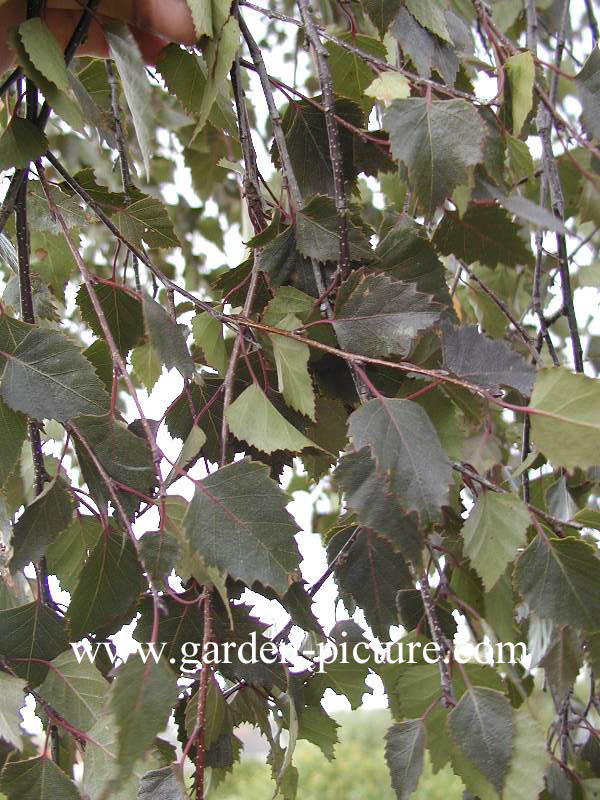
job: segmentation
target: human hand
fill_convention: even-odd
[[[102,0],[90,28],[87,39],[78,51],[78,55],[93,55],[105,58],[108,54],[108,46],[103,33],[103,24],[117,20],[129,25],[147,63],[155,63],[158,54],[169,40],[191,45],[196,39],[191,15],[186,0]],[[78,22],[85,4],[82,0],[47,0],[44,18],[50,29],[61,44],[65,46]],[[0,74],[12,66],[14,55],[6,42],[6,34],[24,20],[26,3],[22,0],[8,0],[2,4],[0,0]]]

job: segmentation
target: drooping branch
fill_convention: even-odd
[[[434,80],[420,76],[404,68],[379,59],[371,53],[367,53],[351,42],[340,38],[323,26],[315,22],[314,26],[320,36],[357,57],[365,63],[371,66],[379,72],[391,71],[400,73],[416,86],[429,87],[433,90],[447,96],[461,98],[474,103],[484,103],[474,95],[451,86],[439,83]],[[239,4],[272,19],[276,19],[295,26],[301,29],[305,27],[302,21],[277,11],[258,6],[246,0],[241,0]]]
[[[30,245],[27,212],[27,200],[28,188],[27,171],[23,172],[23,180],[20,185],[16,208],[16,230],[21,311],[21,316],[24,321],[30,324],[35,324],[35,318],[30,271]],[[42,493],[46,478],[40,430],[35,420],[28,419],[28,432],[31,446],[34,472],[34,492],[36,496]],[[40,590],[40,595],[44,603],[51,604],[52,600],[48,582],[48,574],[45,559],[42,559],[36,568]]]
[[[262,206],[256,159],[256,154],[252,140],[240,74],[239,57],[236,57],[231,71],[231,75],[244,161],[244,181],[245,193],[251,219],[256,234],[267,225]],[[233,399],[236,369],[242,347],[242,338],[244,334],[244,328],[240,327],[234,342],[224,382],[224,401],[221,434],[221,467],[227,463],[227,446],[229,435],[229,427],[227,422],[226,413]],[[254,251],[254,259],[243,311],[245,317],[250,317],[258,285],[260,269],[260,248]]]
[[[328,61],[329,54],[321,39],[314,22],[308,0],[298,0],[299,7],[306,34],[312,48],[316,62],[319,81],[322,93],[324,112],[332,170],[337,223],[337,230],[339,254],[338,259],[338,271],[340,279],[347,277],[350,269],[350,256],[348,226],[348,208],[343,169],[343,157],[338,126],[335,116],[335,100],[331,72]]]
[[[218,319],[226,322],[226,315],[214,308],[212,304],[201,300],[166,276],[141,249],[127,239],[100,206],[66,169],[62,164],[51,152],[47,152],[44,156],[48,161],[61,176],[69,187],[85,202],[98,218],[129,251],[154,274],[166,288],[172,289],[190,301],[197,307]]]
[[[118,86],[112,62],[110,59],[105,59],[105,66],[111,94],[111,105],[115,137],[119,159],[119,163],[125,199],[126,204],[130,204],[131,174],[127,150],[127,146],[121,118],[121,112],[119,98]],[[138,262],[136,257],[132,255],[136,289],[141,292],[141,287],[139,275]],[[125,264],[126,266],[129,255],[128,251],[125,258]]]
[[[542,145],[542,163],[546,182],[549,188],[550,198],[553,214],[564,223],[564,196],[556,159],[552,145],[552,122],[547,107],[541,104],[538,113],[538,131]],[[571,282],[566,237],[564,233],[556,232],[556,239],[563,300],[563,312],[567,318],[571,342],[574,365],[577,372],[583,372],[583,354],[573,300],[573,292]],[[560,67],[568,22],[569,0],[564,0],[562,13],[561,26],[557,44],[555,66]],[[549,100],[553,106],[555,102],[558,88],[558,73],[554,72],[551,79]]]
[[[506,317],[512,325],[532,354],[535,359],[537,354],[534,349],[530,338],[526,331],[507,305],[498,295],[495,291],[488,286],[463,262],[461,262],[462,269],[466,271],[472,281],[478,285],[481,289],[494,303]]]
[[[448,656],[450,652],[450,646],[441,628],[436,609],[431,593],[428,572],[424,570],[419,579],[419,589],[423,603],[432,639],[436,646],[439,657],[437,662],[440,674],[440,682],[443,696],[442,701],[446,707],[456,706],[456,698],[452,684]]]
[[[292,206],[292,214],[301,209],[303,205],[302,197],[293,167],[282,126],[282,120],[274,100],[270,81],[261,52],[242,16],[238,14],[238,19],[241,31],[248,48],[259,77],[273,127],[273,133],[281,161],[283,174],[288,187]]]
[[[160,507],[161,525],[164,521],[164,508],[165,488],[160,465],[162,458],[156,442],[156,437],[143,410],[136,390],[125,363],[118,349],[95,289],[92,277],[75,244],[65,221],[47,189],[42,169],[40,175],[50,208],[62,231],[66,242],[80,271],[112,357],[114,367],[124,379],[141,421],[144,433],[151,451],[159,490],[158,501]],[[140,548],[126,513],[121,503],[112,480],[89,445],[73,425],[69,428],[79,437],[107,488],[117,511],[128,533],[141,564],[143,564]],[[146,570],[152,594],[155,616],[157,618],[160,601],[158,590],[153,581],[150,571]]]
[[[211,665],[203,660],[198,690],[198,699],[196,733],[195,794],[196,800],[204,800],[204,794],[206,752],[205,736],[207,703],[207,695],[211,673]],[[203,632],[202,655],[206,653],[207,648],[212,639],[211,587],[205,586],[203,594]],[[191,739],[195,739],[193,733]]]

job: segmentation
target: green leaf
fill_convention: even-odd
[[[596,530],[600,530],[600,511],[588,508],[579,510],[576,515],[573,517],[574,521]]]
[[[13,573],[22,569],[31,562],[36,562],[45,555],[49,545],[56,539],[57,535],[71,524],[73,513],[73,503],[68,485],[60,478],[56,478],[52,483],[45,487],[42,493],[27,507],[14,526],[14,533],[12,541],[13,555],[10,564],[10,568]]]
[[[49,284],[60,299],[64,300],[65,285],[72,276],[76,274],[78,270],[76,262],[64,236],[57,236],[46,233],[39,233],[33,240],[32,254],[35,258],[34,267],[43,279]],[[72,234],[72,238],[79,238]]]
[[[171,711],[178,698],[177,677],[161,659],[157,664],[150,657],[144,665],[142,658],[129,659],[120,669],[111,687],[109,703],[117,724],[118,760],[121,777],[126,777],[136,760],[144,755],[152,746],[156,735],[166,728]]]
[[[88,734],[90,740],[86,743],[84,772],[82,782],[82,789],[85,797],[91,800],[103,800],[106,796],[113,800],[133,800],[137,795],[143,775],[152,769],[157,769],[161,766],[154,752],[149,753],[135,764],[126,778],[119,777],[117,730],[113,716],[105,712]]]
[[[576,85],[583,108],[583,122],[589,133],[597,139],[600,139],[600,50],[597,45],[590,54],[583,67],[576,77]]]
[[[600,561],[596,556],[596,549],[586,542],[572,537],[561,539],[548,539],[538,534],[518,560],[515,571],[515,586],[531,610],[543,619],[552,619],[557,625],[570,625],[578,629],[593,631],[600,628],[600,594],[597,589],[600,579]]]
[[[47,667],[38,661],[49,661],[68,648],[64,628],[64,621],[54,611],[38,602],[34,602],[15,608],[0,612],[0,654],[11,663],[11,667],[18,676],[25,678],[30,685],[34,686],[42,682],[47,672]]]
[[[217,370],[221,376],[224,376],[227,368],[227,353],[223,333],[223,327],[221,322],[207,312],[195,315],[192,321],[192,329],[195,344],[202,349],[207,364]]]
[[[35,67],[47,80],[52,82],[59,89],[66,92],[69,88],[69,79],[62,49],[58,42],[42,19],[38,17],[30,19],[20,25],[18,31],[22,43]]]
[[[506,60],[505,65],[506,72],[510,84],[512,107],[513,131],[514,136],[519,137],[525,122],[533,106],[533,91],[535,80],[535,66],[532,53],[529,50],[515,54]]]
[[[294,624],[308,632],[312,632],[321,637],[325,636],[324,632],[312,609],[312,605],[313,601],[303,582],[298,580],[293,582],[282,599],[282,603],[294,622]]]
[[[176,368],[185,377],[192,377],[195,371],[194,363],[188,349],[182,327],[173,321],[167,310],[146,295],[143,300],[144,319],[150,342],[167,369]]]
[[[28,167],[29,163],[41,157],[49,149],[49,143],[44,133],[33,123],[16,115],[0,137],[0,171],[13,167],[24,169]]]
[[[135,375],[149,393],[151,393],[162,372],[162,363],[157,352],[150,343],[146,343],[133,349],[131,353],[131,362]]]
[[[59,223],[52,215],[49,208],[47,197],[38,182],[30,182],[28,189],[28,221],[32,231],[50,234],[64,239],[64,235]],[[89,224],[89,214],[81,208],[79,199],[66,193],[53,186],[48,186],[48,192],[51,199],[58,209],[71,233]]]
[[[279,335],[268,334],[272,344],[278,379],[278,389],[282,394],[288,405],[315,421],[315,393],[308,367],[310,352],[308,345],[296,340]],[[292,331],[302,327],[302,320],[290,313],[274,324],[279,328]]]
[[[396,793],[398,800],[407,800],[412,795],[416,788],[423,769],[426,734],[424,722],[420,720],[409,720],[393,725],[386,733],[386,741],[385,756],[391,776],[392,785]]]
[[[556,482],[549,487],[546,493],[546,506],[549,513],[557,519],[567,522],[574,518],[578,510],[578,507],[573,498],[568,488],[565,474],[563,473]]]
[[[405,5],[422,27],[426,28],[441,39],[452,44],[446,23],[446,19],[441,5],[435,0],[405,0]]]
[[[378,100],[384,102],[390,102],[397,99],[405,99],[410,97],[410,85],[406,77],[396,72],[389,71],[383,73],[372,81],[364,90],[365,94]]]
[[[20,456],[23,443],[27,435],[27,422],[26,417],[17,411],[12,410],[0,400],[0,440],[3,444],[0,448],[0,488],[2,488],[12,473],[16,463]]]
[[[364,447],[360,451],[344,455],[334,473],[334,478],[344,491],[346,505],[355,512],[361,525],[382,535],[395,551],[416,564],[420,563],[422,546],[423,544],[414,515],[407,516],[396,496],[386,491],[386,487],[378,473],[369,447]]]
[[[506,779],[512,753],[514,727],[511,707],[507,699],[499,692],[492,689],[475,686],[466,691],[448,717],[449,730],[456,744],[462,752],[482,773],[500,793]]]
[[[57,576],[63,589],[72,593],[75,587],[82,568],[90,553],[97,544],[102,532],[101,526],[98,520],[92,516],[77,515],[69,527],[50,544],[46,554],[49,573]]]
[[[438,520],[441,507],[448,504],[448,491],[453,479],[449,461],[441,446],[433,424],[424,410],[412,401],[393,398],[382,398],[369,401],[351,415],[349,419],[349,433],[357,450],[368,445],[376,462],[378,473],[382,475],[390,491],[397,495],[406,512],[416,511],[424,524]]]
[[[514,560],[519,548],[525,545],[527,529],[531,523],[529,513],[525,505],[516,495],[509,493],[504,494],[483,490],[461,531],[464,542],[464,551],[474,568],[482,579],[487,592],[491,590],[505,570],[507,564]]]
[[[81,800],[81,796],[75,785],[59,767],[46,755],[21,761],[10,761],[6,763],[0,776],[0,791],[4,792],[8,800],[49,800],[49,798],[60,798],[60,800]]]
[[[320,449],[317,445],[302,434],[288,422],[282,414],[274,407],[258,384],[253,384],[242,392],[227,410],[226,417],[229,427],[236,438],[247,442],[254,447],[268,454],[278,450],[286,450],[297,453],[307,447]]]
[[[334,196],[333,170],[329,150],[329,144],[324,113],[306,100],[289,103],[282,117],[282,124],[293,169],[303,196],[306,200],[313,195],[325,195]],[[354,152],[353,143],[353,134],[344,127],[339,126],[340,144],[342,153],[343,175],[348,190],[356,179],[356,171],[353,161]],[[335,113],[356,127],[364,127],[364,112],[355,102],[344,98],[338,98],[335,103]],[[280,167],[279,154],[274,144],[272,151],[275,166]],[[319,96],[314,98],[318,102],[323,99]]]
[[[421,77],[430,78],[433,71],[437,72],[447,84],[453,85],[456,79],[459,67],[459,61],[453,46],[432,34],[420,24],[403,4],[397,11],[396,17],[390,26],[389,33],[398,40],[402,50],[410,59]]]
[[[514,733],[513,754],[506,778],[502,800],[528,800],[539,795],[544,786],[544,776],[549,760],[544,731],[530,709],[527,703],[523,703],[514,713]]]
[[[449,372],[474,384],[486,387],[492,391],[497,391],[500,386],[510,386],[526,396],[531,395],[535,378],[535,368],[525,361],[523,357],[511,349],[505,342],[488,338],[479,332],[476,326],[455,327],[443,322],[442,327],[442,337],[444,366]]]
[[[188,800],[189,796],[183,774],[183,768],[179,765],[171,765],[158,770],[154,770],[146,773],[142,778],[137,796],[137,800]]]
[[[368,665],[352,658],[344,658],[343,652],[338,651],[335,660],[327,664],[324,673],[319,676],[324,687],[328,687],[338,694],[345,696],[348,700],[353,711],[357,709],[362,705],[364,693],[371,693],[371,689],[365,683],[369,670]],[[328,635],[339,646],[346,642],[349,648],[353,648],[359,641],[367,644],[366,639],[361,628],[352,620],[337,622]]]
[[[500,205],[513,214],[537,227],[555,231],[559,233],[566,234],[567,230],[563,222],[554,214],[548,210],[518,195],[505,196],[499,193],[494,194]]]
[[[553,632],[552,638],[543,656],[538,665],[543,667],[545,672],[545,679],[547,683],[557,695],[561,701],[572,688],[582,666],[582,645],[581,636],[574,628],[567,626],[558,626]]]
[[[112,633],[133,614],[134,605],[145,584],[135,551],[129,539],[119,533],[111,532],[103,535],[83,567],[69,605],[67,616],[71,641],[79,641],[89,633],[109,628]]]
[[[460,99],[444,101],[411,98],[404,100],[394,101],[385,115],[382,126],[389,132],[392,155],[407,166],[410,180],[414,187],[420,203],[428,217],[432,216],[435,210],[456,187],[469,181],[471,168],[483,159],[484,130],[482,121],[472,105]]]
[[[469,208],[461,218],[456,212],[447,211],[435,231],[433,242],[437,249],[444,255],[452,254],[470,264],[477,261],[494,268],[500,264],[511,266],[533,263],[533,256],[527,241],[521,235],[521,230],[517,224],[513,222],[507,212],[497,206],[476,206]]]
[[[329,56],[328,60],[335,94],[352,99],[368,113],[374,102],[367,97],[364,89],[372,83],[374,76],[374,69],[358,55],[332,42],[327,42],[326,46]],[[354,47],[381,60],[385,60],[386,54],[385,48],[381,42],[365,35],[348,33],[340,35],[340,39],[349,43]]]
[[[134,127],[144,163],[147,179],[150,180],[150,160],[153,154],[152,140],[153,136],[152,91],[147,77],[145,64],[136,39],[127,26],[119,23],[113,23],[103,26],[103,32],[109,45],[110,53],[116,64],[121,80],[123,90],[132,118]]]
[[[263,314],[263,323],[270,325],[277,326],[279,322],[288,314],[293,314],[304,323],[318,319],[319,315],[315,310],[315,298],[291,286],[283,286],[276,290],[272,299],[268,304]]]
[[[136,243],[143,239],[150,248],[174,247],[180,247],[181,243],[174,229],[172,221],[164,204],[159,200],[153,197],[143,197],[120,209],[115,218],[117,226],[128,241]]]
[[[196,425],[193,426],[185,441],[182,449],[174,465],[165,482],[167,487],[181,476],[180,470],[189,469],[196,461],[199,457],[202,449],[207,441],[207,437],[204,431]],[[175,469],[179,466],[179,470]]]
[[[222,731],[228,711],[227,704],[214,678],[209,681],[207,692],[204,719],[204,737],[205,745],[208,749],[216,742]],[[198,721],[198,692],[196,691],[187,702],[185,718],[185,725],[188,736],[192,736]]]
[[[296,523],[286,509],[289,498],[268,475],[268,466],[247,459],[224,467],[213,473],[198,484],[184,521],[186,535],[191,547],[201,555],[209,566],[214,566],[251,586],[257,581],[281,594],[285,593],[288,587],[288,576],[300,563],[294,536],[298,529]]]
[[[22,748],[22,730],[20,724],[20,711],[25,703],[25,692],[26,682],[5,672],[0,672],[0,691],[2,698],[2,704],[0,708],[0,739],[17,749]]]
[[[402,716],[414,718],[422,715],[435,700],[441,697],[439,664],[428,664],[424,662],[421,647],[415,650],[413,665],[406,661],[395,668],[393,689],[389,691],[399,703],[399,711]],[[464,666],[466,678],[472,684],[477,684],[502,692],[503,683],[497,672],[490,668],[471,663]],[[452,685],[457,698],[461,698],[466,690],[465,679],[461,671],[453,670]],[[423,636],[410,635],[404,646],[412,641],[423,646],[428,642]],[[444,724],[444,737],[448,737]]]
[[[192,137],[194,140],[202,130],[210,116],[212,110],[219,94],[225,90],[227,78],[233,61],[239,47],[240,39],[239,26],[235,17],[231,16],[214,31],[213,37],[208,43],[205,50],[207,66],[207,80],[198,111],[198,121]]]
[[[0,318],[0,367],[4,367],[0,393],[8,406],[41,420],[47,418],[64,422],[81,413],[104,414],[109,405],[109,398],[93,368],[80,351],[67,337],[55,330],[41,329],[2,314]]]
[[[187,0],[187,4],[191,12],[197,39],[205,35],[209,37],[213,35],[213,25],[212,0]]]
[[[308,706],[300,711],[298,722],[298,739],[305,739],[321,749],[326,758],[331,761],[334,759],[334,748],[338,740],[337,730],[341,726],[327,714],[323,708],[315,706]]]
[[[532,156],[527,143],[520,140],[507,133],[506,138],[506,142],[508,165],[515,183],[525,177],[530,177],[534,171],[534,166]]]
[[[373,632],[381,641],[388,641],[390,626],[398,624],[395,603],[396,594],[399,590],[413,585],[406,563],[400,554],[396,552],[387,540],[380,538],[370,531],[361,529],[355,540],[340,561],[335,565],[334,575],[342,596],[349,596],[364,612],[366,621]],[[329,541],[327,549],[328,562],[332,563],[355,530],[354,525],[338,533]]]
[[[571,470],[578,466],[585,468],[591,467],[598,463],[598,455],[600,448],[600,385],[597,380],[583,375],[574,374],[565,368],[546,368],[538,372],[529,407],[535,412],[530,415],[533,438],[537,446],[555,466]]]
[[[398,3],[394,0],[362,0],[362,4],[366,12],[378,31],[382,39],[389,25],[396,15],[398,10]]]
[[[17,60],[21,66],[26,77],[33,81],[44,97],[49,106],[69,125],[80,132],[84,132],[84,120],[79,103],[74,100],[71,91],[64,91],[58,88],[52,81],[47,79],[36,67],[29,56],[17,29],[14,29],[8,33],[7,41],[12,49],[16,52]],[[37,58],[44,58],[40,54]]]
[[[69,723],[78,730],[86,732],[98,721],[110,685],[96,667],[84,658],[80,664],[71,649],[52,661],[47,676],[38,690],[39,695]]]
[[[304,257],[322,262],[331,261],[337,262],[339,255],[339,238],[334,199],[320,195],[312,198],[296,216],[296,243],[298,250]],[[372,231],[366,226],[359,215],[350,213],[348,221],[348,233],[350,253],[351,258],[356,261],[371,261],[373,256],[369,240]]]
[[[77,77],[88,93],[95,105],[102,111],[107,112],[111,110],[111,91],[106,72],[105,66],[100,59],[90,59],[78,73]]]
[[[193,426],[195,417],[202,408],[208,407],[202,418],[202,428],[207,436],[207,442],[204,449],[204,453],[208,459],[218,463],[221,453],[220,439],[221,433],[223,405],[222,379],[205,374],[201,385],[197,382],[192,383],[190,389],[192,404],[192,409],[187,395],[184,393],[172,407],[166,417],[166,422],[170,435],[185,441]]]
[[[146,495],[150,492],[156,481],[156,475],[150,447],[146,439],[136,435],[122,423],[109,415],[101,416],[82,416],[74,418],[71,423],[75,437],[75,448],[84,478],[92,495],[101,506],[105,508],[111,496],[100,474],[91,460],[82,440],[89,446],[108,475],[121,484]],[[125,509],[135,509],[139,504],[139,498],[117,487],[117,493]]]
[[[416,289],[420,292],[433,295],[434,299],[447,306],[451,305],[448,289],[445,279],[445,270],[428,238],[427,230],[407,215],[402,215],[380,241],[375,252],[377,260],[377,268],[383,270],[396,279],[408,282],[414,282]]]
[[[14,273],[18,272],[18,257],[15,249],[12,243],[8,237],[6,237],[4,233],[0,233],[0,261],[3,262],[8,269]]]
[[[178,540],[175,535],[165,530],[151,532],[146,532],[139,541],[140,553],[144,568],[157,583],[165,582],[179,559],[180,555],[180,548]]]
[[[385,357],[392,354],[407,356],[419,333],[431,327],[439,318],[441,310],[428,296],[417,292],[414,285],[393,279],[383,274],[368,273],[363,270],[353,271],[349,279],[340,287],[336,299],[333,325],[342,349],[371,357]]]
[[[292,280],[299,283],[305,291],[317,296],[318,292],[313,275],[310,261],[301,254],[297,247],[295,226],[290,225],[264,247],[261,253],[260,262],[260,269],[269,275],[269,280],[271,287],[278,287]]]

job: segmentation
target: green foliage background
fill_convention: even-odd
[[[167,41],[151,60],[126,22],[103,18],[107,59],[78,50],[96,14],[125,14],[129,6],[102,0],[71,4],[77,24],[64,50],[42,2],[0,2],[2,52],[15,56],[0,90],[0,699],[0,791],[10,800],[204,800],[206,786],[282,797],[393,794],[399,799],[457,792],[484,800],[589,800],[599,794],[600,742],[600,397],[597,314],[600,255],[600,55],[594,4],[558,0],[363,0],[353,3],[271,0],[265,9],[245,0],[180,0],[195,45]],[[309,652],[327,641],[363,647],[374,641],[416,648],[414,664],[335,658],[320,672]],[[525,642],[531,658],[515,664],[459,662],[459,637],[473,644]],[[312,505],[311,531],[328,567],[315,579],[301,555],[302,532],[288,505],[300,490]],[[304,637],[295,665],[245,662],[238,649],[254,636],[259,648]],[[232,663],[205,664],[183,681],[182,644],[233,647]],[[253,725],[268,741],[269,787],[254,764],[240,762],[242,723]],[[116,657],[108,642],[135,619],[134,641],[165,646],[161,660]],[[383,686],[390,716],[359,714],[371,685]],[[28,696],[44,729],[41,742],[28,735],[19,716]],[[346,698],[353,712],[341,731],[327,710],[331,693]],[[83,641],[101,650],[95,663],[79,663],[70,644]],[[270,603],[287,622],[278,632],[258,612]],[[317,594],[326,582],[334,597],[323,613]],[[308,746],[339,765],[323,767]]]

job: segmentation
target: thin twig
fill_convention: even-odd
[[[238,19],[241,31],[258,74],[273,128],[273,133],[281,161],[283,174],[288,186],[292,208],[292,214],[302,209],[303,201],[290,156],[282,126],[282,120],[274,100],[269,78],[261,52],[242,16],[238,14]]]
[[[61,228],[67,244],[78,266],[87,289],[93,307],[103,332],[104,337],[111,353],[114,366],[124,379],[132,399],[137,409],[152,456],[159,489],[158,500],[163,522],[165,489],[160,467],[161,455],[158,449],[155,435],[143,410],[136,391],[123,359],[116,345],[109,325],[95,290],[92,277],[72,238],[63,216],[53,202],[51,195],[47,192],[47,198],[50,208]],[[111,494],[111,498],[126,527],[141,563],[143,562],[139,545],[126,514],[116,492],[112,481],[105,471],[97,458],[82,438],[80,432],[71,426],[83,443]],[[150,571],[146,570],[156,613],[160,603],[158,590],[150,576]],[[39,166],[43,189],[47,189],[43,175],[43,171]]]
[[[196,732],[195,791],[196,800],[204,800],[204,782],[206,753],[205,740],[207,696],[209,681],[211,674],[211,665],[203,660],[199,683]],[[211,586],[204,586],[203,603],[203,638],[202,653],[204,657],[207,647],[212,638]]]
[[[552,211],[557,218],[564,222],[564,196],[556,159],[553,150],[551,138],[552,123],[547,107],[539,105],[537,126],[542,145],[542,164],[549,189]],[[577,372],[583,372],[583,354],[574,305],[569,266],[566,238],[564,233],[556,232],[556,239],[563,299],[563,310],[568,322],[574,365]],[[564,0],[562,13],[561,26],[557,44],[555,65],[560,67],[568,22],[569,0]],[[558,75],[553,72],[549,97],[550,103],[554,105],[558,88]]]
[[[144,252],[133,243],[129,241],[115,225],[101,207],[65,168],[62,163],[49,151],[43,155],[62,177],[67,185],[86,203],[98,218],[124,246],[160,280],[166,288],[170,288],[190,301],[197,307],[227,324],[227,316],[213,307],[210,303],[200,300],[184,288],[177,284],[161,272]]]
[[[329,55],[327,48],[323,45],[318,31],[315,26],[308,0],[297,0],[305,29],[306,35],[312,47],[316,61],[318,76],[322,94],[325,120],[333,178],[334,194],[336,212],[338,244],[338,270],[342,279],[346,278],[350,269],[350,255],[348,229],[348,208],[346,192],[344,182],[343,157],[338,126],[335,116],[335,100],[333,90],[333,83],[328,61]]]
[[[245,166],[244,179],[245,192],[251,219],[255,232],[258,233],[264,228],[265,220],[261,205],[257,206],[260,201],[260,190],[254,145],[253,146],[240,74],[239,56],[235,58],[231,73],[232,84],[237,114]],[[221,467],[227,463],[227,447],[229,435],[229,428],[227,420],[227,411],[232,401],[233,397],[236,369],[240,354],[244,328],[240,327],[233,345],[224,382],[224,397],[221,436]],[[253,263],[249,286],[246,294],[243,311],[244,317],[250,317],[259,281],[261,250],[256,248],[253,255]]]
[[[333,573],[337,565],[350,550],[362,530],[361,528],[357,527],[348,538],[337,554],[328,565],[326,569],[316,582],[308,588],[307,593],[310,598],[314,597]],[[286,625],[272,638],[273,643],[277,643],[283,640],[290,632],[294,624],[293,619],[290,619]]]
[[[452,684],[448,658],[451,648],[441,628],[437,614],[435,604],[431,595],[428,573],[424,570],[419,579],[419,588],[432,638],[436,645],[437,651],[440,656],[437,661],[440,674],[440,681],[443,695],[442,702],[447,707],[456,706],[456,698]]]
[[[598,25],[594,12],[591,0],[585,0],[586,14],[587,12],[588,22],[591,32],[593,45],[596,46],[599,40],[600,36]]]
[[[478,104],[486,105],[487,103],[479,99],[474,95],[417,75],[397,65],[396,66],[377,58],[371,54],[364,51],[354,44],[338,37],[322,26],[315,23],[315,27],[321,36],[356,56],[378,71],[393,71],[398,72],[407,77],[409,81],[419,86],[429,86],[437,92],[450,96],[462,98]],[[240,0],[239,5],[246,7],[263,15],[295,26],[301,29],[305,27],[302,21],[279,12],[258,6],[245,0]]]
[[[105,66],[111,94],[111,105],[116,142],[125,200],[126,205],[131,202],[130,192],[132,181],[126,142],[121,117],[118,86],[112,62],[110,59],[105,59]],[[136,288],[139,293],[141,288],[137,258],[132,255],[133,268]],[[125,261],[125,270],[127,263],[128,254],[126,254]]]
[[[507,304],[489,287],[473,272],[469,268],[466,264],[462,263],[462,267],[470,277],[494,303],[508,319],[530,351],[535,362],[538,356],[530,338],[526,331],[513,314]]]

